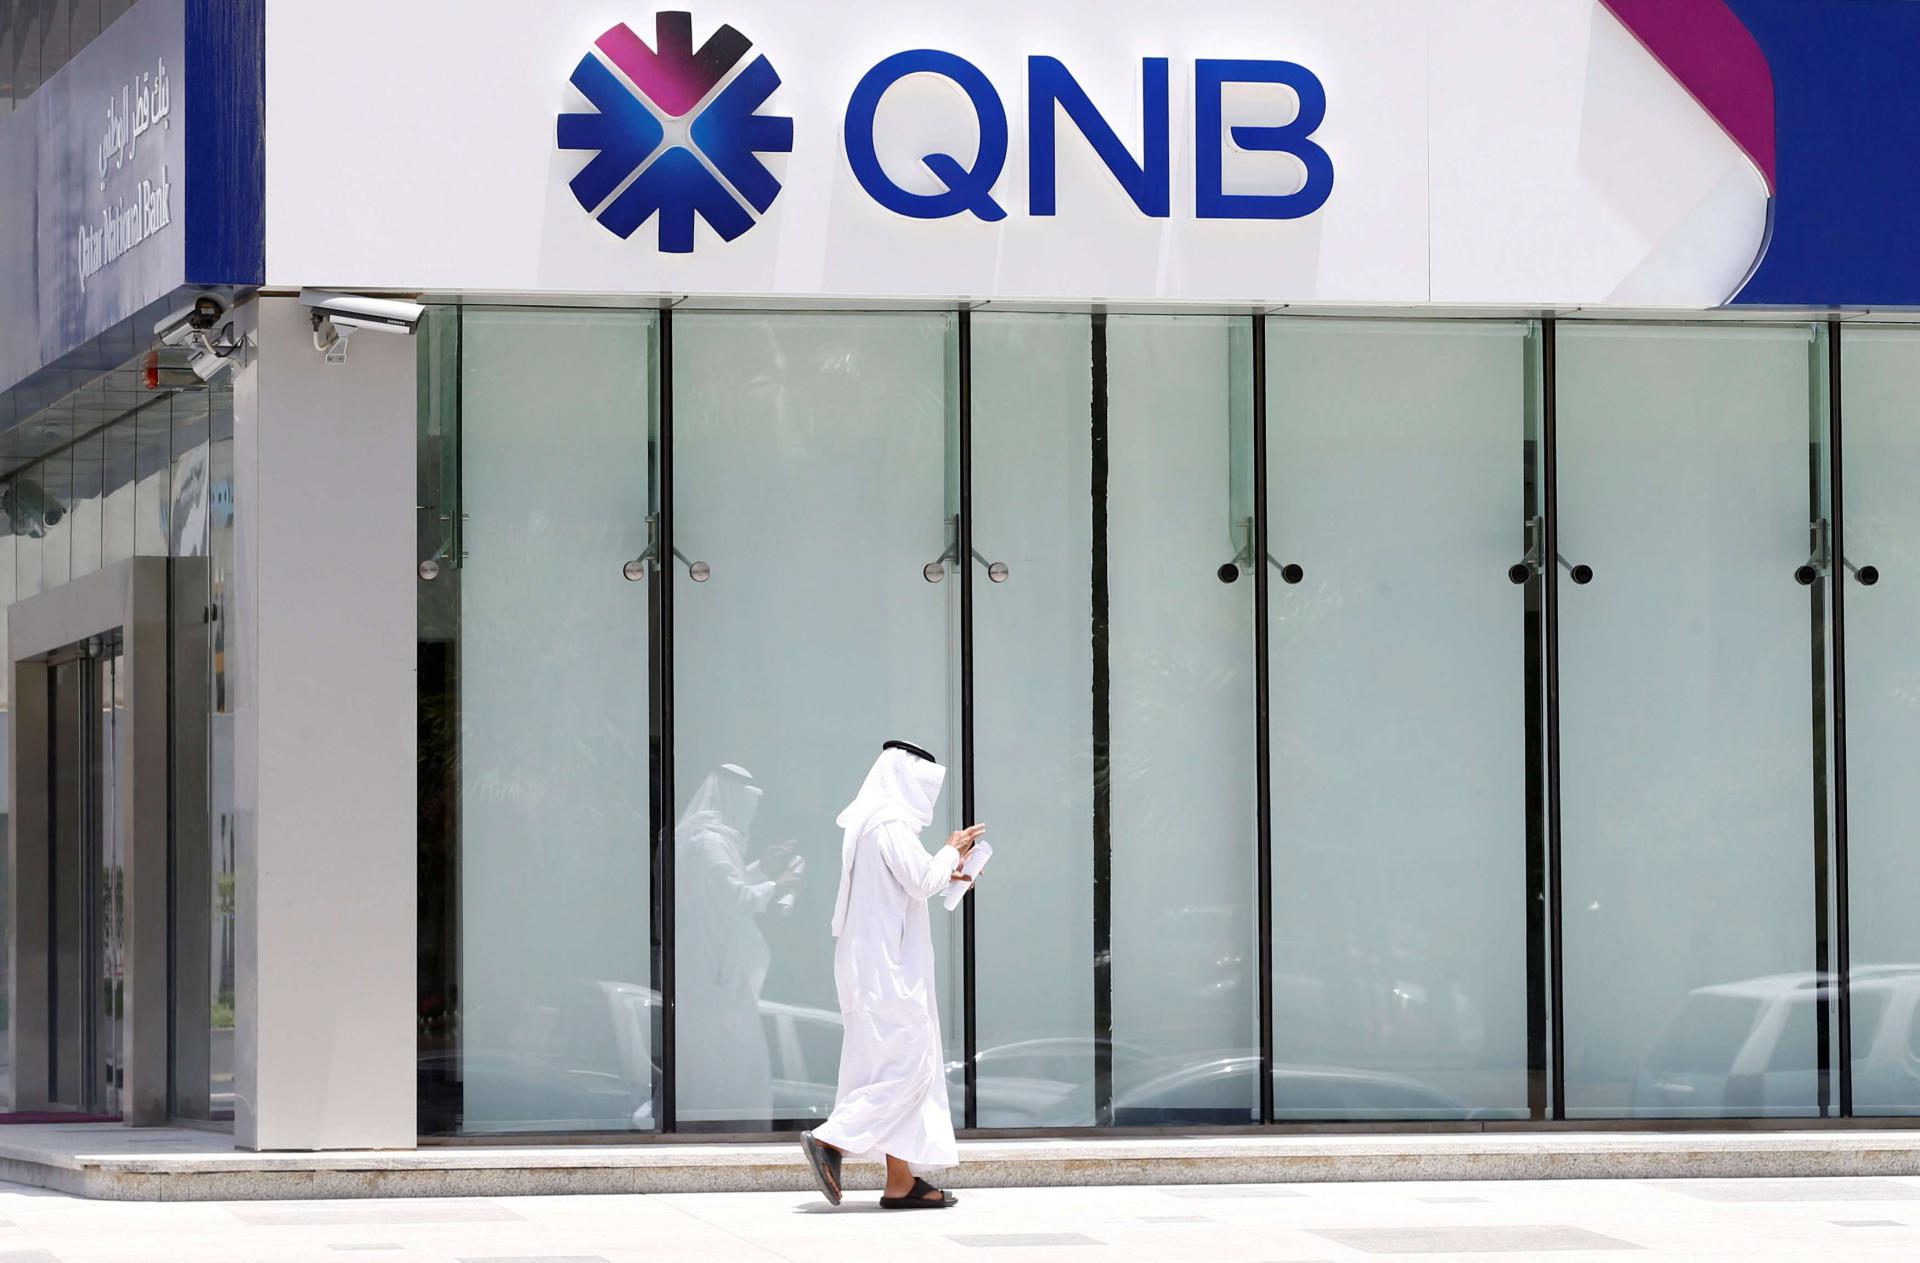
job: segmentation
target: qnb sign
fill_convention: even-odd
[[[880,206],[905,217],[934,220],[966,215],[994,223],[1009,213],[993,193],[1009,162],[1010,120],[1002,93],[977,65],[951,52],[924,49],[895,53],[868,71],[852,92],[844,124],[845,149],[857,182]],[[1318,76],[1297,63],[1276,60],[1202,59],[1194,61],[1194,210],[1199,219],[1288,220],[1309,216],[1326,204],[1335,183],[1330,154],[1312,138],[1325,119],[1326,95]],[[1142,151],[1137,159],[1064,64],[1053,57],[1033,56],[1026,65],[1028,213],[1039,218],[1057,214],[1058,122],[1064,113],[1141,213],[1152,218],[1170,218],[1173,204],[1172,123],[1168,58],[1142,59]],[[959,88],[977,121],[979,144],[970,164],[942,151],[923,155],[922,162],[941,187],[936,192],[905,188],[885,171],[877,153],[876,127],[883,99],[901,81],[916,75],[938,76]],[[1227,192],[1225,166],[1228,140],[1240,150],[1293,157],[1306,170],[1299,190],[1286,194]],[[1294,118],[1283,125],[1235,125],[1226,117],[1229,85],[1277,85],[1290,89],[1300,103]]]

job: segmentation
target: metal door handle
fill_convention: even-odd
[[[990,581],[997,584],[1006,582],[1010,577],[1010,568],[1005,562],[991,562],[976,549],[972,553],[973,558],[985,568]],[[946,576],[946,565],[953,557],[951,551],[923,567],[922,576],[928,583],[940,583]]]
[[[1279,571],[1282,582],[1289,585],[1296,585],[1304,581],[1304,568],[1297,563],[1282,563],[1269,554],[1267,561]],[[1215,576],[1224,584],[1236,583],[1242,573],[1240,561],[1236,560],[1220,565]]]
[[[960,565],[960,518],[955,516],[948,519],[949,540],[946,550],[937,558],[923,567],[922,576],[930,585],[944,581],[949,563],[956,566]],[[971,557],[984,567],[991,582],[997,584],[1006,582],[1010,577],[1010,568],[1006,563],[989,561],[978,549],[972,549]]]
[[[646,578],[648,565],[660,560],[659,533],[659,521],[657,516],[650,516],[647,520],[649,538],[647,546],[638,557],[625,563],[622,569],[623,577],[630,582],[639,582]],[[706,583],[711,577],[711,567],[707,562],[690,560],[675,546],[671,555],[687,567],[690,579],[696,583]]]

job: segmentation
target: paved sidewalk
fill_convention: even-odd
[[[406,1263],[635,1263],[641,1260],[976,1261],[980,1263],[1070,1263],[1075,1260],[1261,1261],[1356,1260],[1593,1260],[1834,1261],[1920,1259],[1920,1177],[1854,1179],[1421,1183],[1057,1188],[967,1191],[958,1207],[944,1212],[880,1213],[864,1195],[836,1211],[813,1196],[778,1192],[484,1199],[205,1203],[104,1203],[0,1184],[0,1263],[295,1263],[354,1260]]]

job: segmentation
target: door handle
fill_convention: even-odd
[[[949,532],[949,542],[946,550],[937,558],[923,567],[922,576],[929,584],[941,583],[946,576],[948,564],[960,565],[959,517],[948,518]],[[1011,576],[1010,568],[1006,563],[989,561],[978,549],[972,549],[971,557],[984,567],[991,582],[998,584],[1006,582]]]
[[[1831,572],[1833,556],[1831,523],[1825,517],[1814,521],[1812,525],[1813,548],[1809,558],[1794,570],[1795,580],[1802,586],[1810,586],[1821,577]],[[1879,580],[1880,574],[1876,566],[1870,565],[1857,566],[1842,555],[1839,562],[1862,586],[1874,586]]]
[[[647,566],[660,560],[658,516],[650,516],[647,521],[649,538],[647,546],[638,557],[625,563],[622,568],[623,577],[630,582],[639,582],[647,578]],[[672,550],[672,556],[686,566],[691,580],[696,583],[706,583],[711,578],[712,570],[707,562],[690,560],[677,547]]]

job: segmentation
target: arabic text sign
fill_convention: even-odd
[[[187,161],[185,21],[182,0],[142,0],[38,91],[39,299],[43,351],[50,357],[168,294],[181,283],[185,271],[184,190]]]

